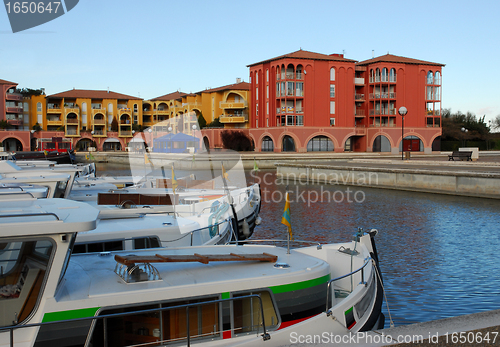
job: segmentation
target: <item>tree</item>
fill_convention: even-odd
[[[16,92],[21,94],[25,97],[34,96],[44,95],[45,94],[43,89],[36,89],[25,88],[21,89],[16,89]]]
[[[8,121],[4,120],[0,120],[0,129],[7,129],[12,126],[10,124]]]
[[[39,123],[38,122],[34,125],[33,125],[32,129],[36,131],[40,131],[43,130]]]
[[[224,148],[233,150],[238,151],[253,151],[252,141],[243,131],[239,130],[223,130],[220,135]]]
[[[222,128],[224,127],[223,123],[221,123],[218,117],[217,118],[216,117],[213,121],[206,126],[209,128]]]
[[[491,124],[493,129],[496,129],[494,130],[500,129],[500,115],[497,115],[493,120]]]
[[[198,118],[198,124],[200,129],[202,129],[206,127],[207,125],[207,123],[205,119],[201,113],[200,114]]]
[[[110,127],[112,132],[117,132],[118,130],[118,122],[116,118],[113,118],[112,122],[111,123],[111,127]]]

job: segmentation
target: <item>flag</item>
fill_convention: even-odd
[[[85,159],[88,160],[89,160],[89,155],[87,154],[85,154]]]
[[[45,156],[47,156],[48,152],[45,150],[43,151]]]
[[[254,165],[253,170],[255,171],[259,171],[259,169],[256,161],[254,157]]]
[[[172,187],[174,195],[175,193],[176,188],[177,190],[178,185],[175,175],[174,168],[173,164],[172,166]]]
[[[287,191],[286,196],[286,201],[284,211],[282,218],[281,223],[287,226],[290,237],[290,239],[293,239],[292,232],[290,214],[290,208],[289,195]]]
[[[89,159],[93,161],[95,161],[95,159],[93,155],[91,155],[93,154],[89,152]]]
[[[144,153],[144,158],[145,164],[150,164],[151,162],[147,154],[148,153]]]
[[[225,179],[229,180],[228,175],[228,173],[226,172],[224,167],[223,164],[221,164],[222,168],[222,177]]]

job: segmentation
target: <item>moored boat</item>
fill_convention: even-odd
[[[351,242],[288,249],[271,245],[229,245],[111,252],[70,255],[77,233],[95,229],[99,211],[88,204],[62,199],[31,199],[15,201],[0,201],[0,264],[2,271],[0,278],[0,345],[9,345],[11,341],[17,346],[122,346],[146,343],[152,345],[179,344],[234,345],[277,345],[290,344],[290,332],[348,334],[371,329],[380,323],[382,296],[372,235],[358,233]]]

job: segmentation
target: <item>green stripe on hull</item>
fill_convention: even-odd
[[[323,284],[329,281],[330,279],[330,274],[326,275],[318,278],[305,281],[288,284],[276,286],[271,286],[270,288],[274,294],[289,292],[312,287]]]
[[[95,316],[96,312],[98,311],[99,307],[95,308],[90,308],[74,310],[63,311],[55,312],[45,313],[42,321],[43,323],[47,322],[62,321],[72,319],[91,317]]]

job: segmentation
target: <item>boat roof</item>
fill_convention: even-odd
[[[99,254],[76,254],[72,255],[69,267],[66,272],[64,285],[57,296],[56,301],[66,301],[95,299],[94,305],[109,305],[111,296],[114,305],[135,303],[144,301],[145,294],[151,301],[215,294],[224,292],[272,287],[313,280],[330,275],[330,267],[327,262],[315,257],[293,250],[288,255],[286,248],[261,245],[247,245],[243,246],[227,245],[211,245],[180,248],[111,252],[107,255]],[[152,264],[158,271],[161,279],[130,283],[126,283],[114,270],[117,264],[114,255],[130,256],[128,255],[153,256],[158,253],[163,256],[182,255],[195,255],[243,255],[266,254],[279,257],[277,262],[289,264],[288,268],[275,267],[275,262],[247,261],[210,261],[207,265],[200,262],[169,262]]]
[[[52,199],[36,199],[27,195],[25,199],[4,199],[0,200],[0,222],[2,226],[0,229],[0,238],[5,237],[43,235],[66,233],[87,231],[95,228],[99,211],[95,208],[88,204],[65,199],[54,198]]]
[[[156,235],[164,237],[170,233],[174,236],[191,232],[193,230],[200,228],[198,223],[189,219],[179,217],[175,218],[165,214],[160,215],[145,215],[141,216],[137,215],[128,217],[123,216],[117,219],[102,219],[100,214],[96,228],[87,232],[79,233],[76,242],[80,242],[117,239],[130,238],[134,237]]]

